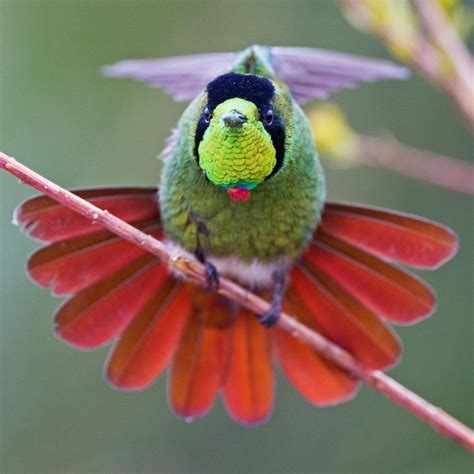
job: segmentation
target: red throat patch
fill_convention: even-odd
[[[248,189],[243,189],[236,187],[232,187],[234,188],[229,188],[226,190],[230,198],[234,201],[247,201],[249,200],[251,195],[251,191]]]

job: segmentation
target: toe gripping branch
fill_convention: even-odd
[[[201,240],[201,236],[208,236],[209,232],[205,224],[198,220],[196,216],[193,216],[197,226],[197,246],[195,251],[195,255],[199,262],[205,267],[206,275],[206,291],[217,291],[219,288],[219,274],[215,266],[207,260],[203,247]]]
[[[195,253],[196,257],[200,263],[204,265],[206,273],[206,291],[216,291],[219,287],[219,274],[215,266],[207,260],[201,248],[198,248]]]
[[[283,270],[276,270],[273,275],[274,286],[271,305],[271,309],[267,313],[257,316],[257,320],[264,326],[268,328],[272,327],[277,323],[281,313],[283,296],[285,291],[288,278],[287,277],[287,272]]]

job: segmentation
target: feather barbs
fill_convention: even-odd
[[[207,292],[175,278],[163,262],[130,243],[96,227],[81,228],[73,216],[47,199],[34,198],[22,204],[16,214],[18,223],[29,233],[51,242],[31,256],[28,269],[31,277],[42,286],[51,285],[55,294],[71,294],[55,315],[55,331],[61,340],[79,349],[88,350],[115,341],[107,363],[106,378],[113,387],[123,390],[141,390],[149,386],[168,368],[170,403],[174,411],[187,419],[204,416],[220,392],[230,416],[245,425],[262,423],[271,415],[274,401],[274,361],[278,362],[289,381],[312,404],[323,406],[350,400],[357,391],[357,381],[317,353],[306,343],[276,327],[268,330],[262,327],[250,313],[216,294]],[[453,255],[457,247],[457,239],[452,231],[431,221],[390,211],[349,204],[328,203],[313,241],[293,269],[285,301],[286,309],[301,322],[349,351],[364,368],[381,371],[397,363],[401,352],[400,340],[383,320],[400,323],[414,323],[434,311],[435,299],[432,290],[418,278],[393,265],[392,261],[407,261],[418,266],[435,267]],[[89,199],[118,205],[116,212],[144,231],[159,238],[162,234],[155,189],[128,189],[124,191],[102,189],[87,191]],[[383,236],[388,232],[391,244],[389,253],[377,244],[377,235]],[[53,221],[57,232],[48,232],[47,223]],[[421,260],[416,260],[416,246],[423,250]],[[144,207],[135,206],[138,198]],[[58,240],[56,235],[68,237]]]

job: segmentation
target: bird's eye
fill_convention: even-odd
[[[207,123],[209,123],[211,119],[211,113],[208,107],[207,106],[204,110],[203,114],[204,120]]]
[[[270,109],[265,113],[264,118],[265,122],[267,125],[271,125],[273,121],[273,111]]]

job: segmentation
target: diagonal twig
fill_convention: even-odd
[[[330,360],[349,373],[372,387],[443,434],[451,438],[469,450],[474,451],[474,432],[458,420],[425,400],[380,371],[371,371],[363,368],[349,353],[285,313],[281,313],[278,322],[279,327],[309,344],[321,355]],[[103,209],[97,207],[59,186],[23,165],[14,159],[0,152],[0,167],[20,179],[20,181],[35,188],[44,194],[108,229],[108,230],[157,256],[168,263],[171,267],[198,284],[206,285],[206,274],[203,266],[196,261],[177,253],[161,242],[135,228]],[[221,278],[218,292],[257,314],[262,314],[270,310],[270,304],[226,278]]]
[[[432,43],[438,46],[449,59],[459,81],[463,83],[464,87],[468,88],[472,90],[474,77],[474,61],[468,49],[446,17],[446,15],[439,3],[435,1],[417,0],[412,0],[413,7],[422,26]]]
[[[335,103],[327,102],[318,105],[309,111],[308,115],[312,129],[317,150],[321,152],[322,156],[342,163],[381,167],[408,177],[468,195],[474,195],[474,165],[467,161],[407,145],[392,137],[363,136],[352,128],[342,110]]]
[[[380,38],[391,51],[403,51],[402,60],[410,65],[429,81],[443,90],[452,100],[458,109],[469,129],[474,132],[474,60],[457,32],[453,27],[437,0],[411,0],[411,5],[421,28],[413,28],[408,39],[400,33],[397,26],[401,20],[392,13],[382,21],[374,11],[377,2],[370,2],[366,0],[338,0],[343,9],[352,14],[363,24],[362,28],[367,30]],[[396,3],[401,0],[392,0]]]
[[[457,32],[449,22],[444,11],[437,1],[411,0],[418,19],[430,42],[442,52],[448,60],[453,70],[451,74],[447,73],[440,67],[434,78],[446,91],[452,98],[473,130],[474,126],[474,60],[466,46],[460,38]]]
[[[357,135],[358,148],[353,158],[356,162],[364,165],[381,167],[408,177],[416,179],[461,193],[470,195],[474,195],[474,166],[467,162],[458,159],[437,154],[430,151],[415,148],[404,144],[394,139],[387,139],[367,136]]]

